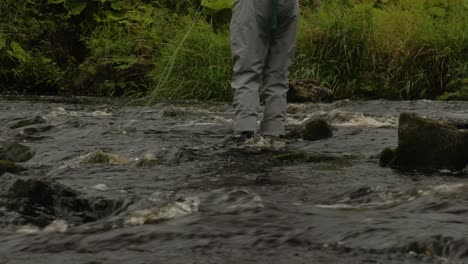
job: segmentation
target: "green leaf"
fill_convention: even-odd
[[[5,40],[1,34],[0,36],[0,50],[4,48],[5,46],[6,48],[6,38]]]
[[[86,2],[79,0],[66,0],[64,3],[64,7],[69,11],[70,15],[78,15],[86,8],[87,4]]]
[[[48,3],[55,4],[61,4],[65,2],[65,0],[48,0]]]
[[[125,8],[126,6],[125,2],[121,1],[116,1],[118,2],[111,2],[111,8],[115,10],[121,10]]]
[[[233,0],[202,0],[202,6],[206,7],[210,9],[218,11],[219,10],[225,9],[232,8],[233,4]]]
[[[20,44],[16,42],[12,42],[10,45],[11,50],[9,50],[8,49],[7,54],[16,59],[22,62],[26,62],[30,60],[30,57],[28,53],[22,48]]]

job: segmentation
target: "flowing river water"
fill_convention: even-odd
[[[285,151],[302,151],[319,158],[312,161],[280,159],[275,151],[243,151],[226,144],[232,133],[232,110],[229,104],[187,103],[162,103],[150,106],[124,106],[111,101],[58,99],[36,100],[0,98],[0,141],[14,141],[31,148],[35,154],[29,161],[19,164],[27,169],[18,175],[9,173],[0,176],[0,263],[278,263],[468,263],[468,180],[465,176],[444,171],[430,175],[416,172],[403,173],[379,166],[379,154],[386,147],[397,147],[398,116],[402,112],[414,112],[424,116],[459,124],[468,123],[468,103],[424,101],[405,102],[373,101],[360,102],[340,101],[329,104],[293,104],[289,106],[288,130],[311,117],[322,116],[335,128],[333,138],[313,142],[290,140]],[[96,153],[112,153],[106,162],[88,161]],[[23,186],[17,182],[35,185],[27,191],[9,186]],[[29,198],[28,206],[10,206]]]

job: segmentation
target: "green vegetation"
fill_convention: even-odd
[[[229,100],[231,96],[230,85],[231,74],[229,42],[229,9],[215,10],[229,7],[231,2],[227,0],[154,0],[1,0],[0,5],[0,93],[69,94],[79,95],[148,96],[154,99],[182,99]],[[338,98],[350,97],[400,99],[435,98],[448,100],[468,98],[466,82],[468,78],[468,0],[303,0],[296,60],[291,74],[293,79],[315,79],[330,87]]]

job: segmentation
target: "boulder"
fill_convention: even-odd
[[[314,141],[329,138],[333,136],[332,128],[325,119],[314,119],[305,122],[305,123],[297,128],[287,135],[288,138],[301,138],[305,140]]]
[[[387,149],[382,152],[381,157],[381,164],[389,166],[396,169],[406,170],[435,171],[445,169],[456,171],[463,170],[468,163],[468,133],[459,130],[455,127],[431,119],[420,117],[415,114],[409,113],[402,113],[399,118],[398,139],[398,146],[393,156],[391,151]]]
[[[15,142],[0,142],[0,160],[8,160],[14,162],[25,162],[32,158],[34,156],[34,152],[28,147]]]
[[[289,102],[297,103],[310,102],[323,102],[321,101],[329,102],[333,100],[333,91],[323,86],[320,82],[313,80],[294,80],[289,83],[289,89],[287,97]]]
[[[85,198],[79,192],[53,181],[36,177],[32,177],[18,176],[10,174],[5,174],[0,179],[0,207],[4,207],[7,211],[16,212],[21,218],[14,220],[28,224],[30,223],[39,226],[45,226],[58,219],[64,220],[70,224],[81,224],[95,221],[103,217],[110,215],[116,207],[116,201],[93,197]]]

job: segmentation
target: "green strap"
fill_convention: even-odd
[[[269,5],[270,3],[270,28],[271,32],[275,32],[278,28],[278,13],[279,7],[278,0],[270,0]]]

